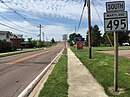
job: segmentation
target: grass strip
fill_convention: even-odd
[[[110,92],[109,89],[111,87],[115,85],[113,85],[114,83],[114,55],[101,53],[95,51],[101,48],[94,48],[93,46],[92,53],[92,58],[90,61],[88,58],[88,48],[84,48],[84,50],[79,50],[79,51],[72,47],[71,48],[72,50],[85,66],[89,69],[92,74],[103,87],[104,87],[106,94],[110,96],[111,97],[130,97],[130,76],[125,74],[125,73],[129,72],[130,74],[130,59],[125,57],[120,56],[119,58],[118,69],[119,67],[118,78],[119,88],[123,88],[124,89],[124,93],[119,94],[121,95],[116,95]],[[105,49],[109,50],[109,48],[106,48],[105,46]],[[111,49],[113,48],[110,48],[110,50]],[[103,50],[103,47],[102,48]]]
[[[68,95],[68,91],[67,76],[67,59],[66,50],[64,50],[64,51],[55,67],[48,79],[44,85],[44,86],[39,95],[39,97],[67,97]]]

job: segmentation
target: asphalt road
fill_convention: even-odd
[[[16,55],[9,56],[1,58],[0,59],[0,97],[17,97],[27,86],[27,85],[31,83],[33,79],[35,79],[41,72],[55,57],[63,48],[64,45],[62,44],[60,44],[54,47],[49,48],[45,50],[42,50],[30,52]]]

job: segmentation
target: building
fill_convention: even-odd
[[[21,37],[24,35],[16,35],[11,32],[7,31],[0,31],[0,39],[1,41],[5,40],[7,42],[11,42],[12,45],[17,49],[22,48],[21,43],[22,42],[25,40]]]
[[[21,37],[24,35],[19,35],[11,34],[10,39],[11,42],[13,46],[14,46],[18,49],[21,49],[22,48],[21,43],[22,42],[25,40]]]
[[[11,32],[7,31],[0,31],[0,40],[3,40],[1,41],[5,40],[6,42],[10,42],[10,40]]]

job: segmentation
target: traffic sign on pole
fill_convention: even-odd
[[[126,31],[128,28],[128,24],[127,11],[121,11],[119,12],[112,12],[104,13],[104,27],[105,31],[109,32],[116,31]]]
[[[104,30],[107,32],[114,32],[114,91],[117,92],[118,90],[118,32],[116,31],[124,31],[128,30],[128,24],[127,11],[125,11],[125,2],[123,1],[118,1],[114,2],[106,2],[106,9],[107,13],[104,13]]]
[[[115,1],[113,2],[106,2],[106,10],[107,12],[118,11],[124,11],[125,9],[125,2],[123,1]]]

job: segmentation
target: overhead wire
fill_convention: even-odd
[[[79,29],[81,24],[84,11],[84,10],[86,6],[86,0],[84,0],[84,4],[80,18],[80,19],[77,29],[76,33],[77,32],[78,32]]]
[[[23,31],[13,27],[6,25],[7,24],[0,23],[0,25],[13,29],[21,32],[34,35],[39,35],[37,34],[31,33]]]
[[[26,28],[19,25],[15,23],[1,15],[0,16],[0,17],[4,19],[9,22],[18,27],[23,28],[26,30],[30,31],[34,31],[35,30],[26,29]]]
[[[92,3],[94,7],[99,19],[103,27],[103,23],[97,9],[96,6],[92,0]],[[110,38],[106,32],[106,35],[108,39],[108,40],[110,43],[113,48],[113,45],[110,39]]]
[[[22,18],[27,21],[27,19],[16,11],[10,7],[2,0],[0,0],[0,2],[1,2],[11,10]],[[24,28],[24,30],[33,31],[35,30],[33,30],[27,29],[15,23],[1,15],[0,16],[0,17],[11,23],[16,26],[22,28]],[[0,23],[2,25],[13,29],[19,31],[26,33],[29,33],[24,31],[23,31],[12,27],[4,24],[2,23]],[[30,33],[28,34],[32,34],[34,33]]]
[[[15,10],[7,5],[3,0],[0,0],[1,4],[2,3],[11,10],[16,14],[25,20],[28,21],[27,19]]]

